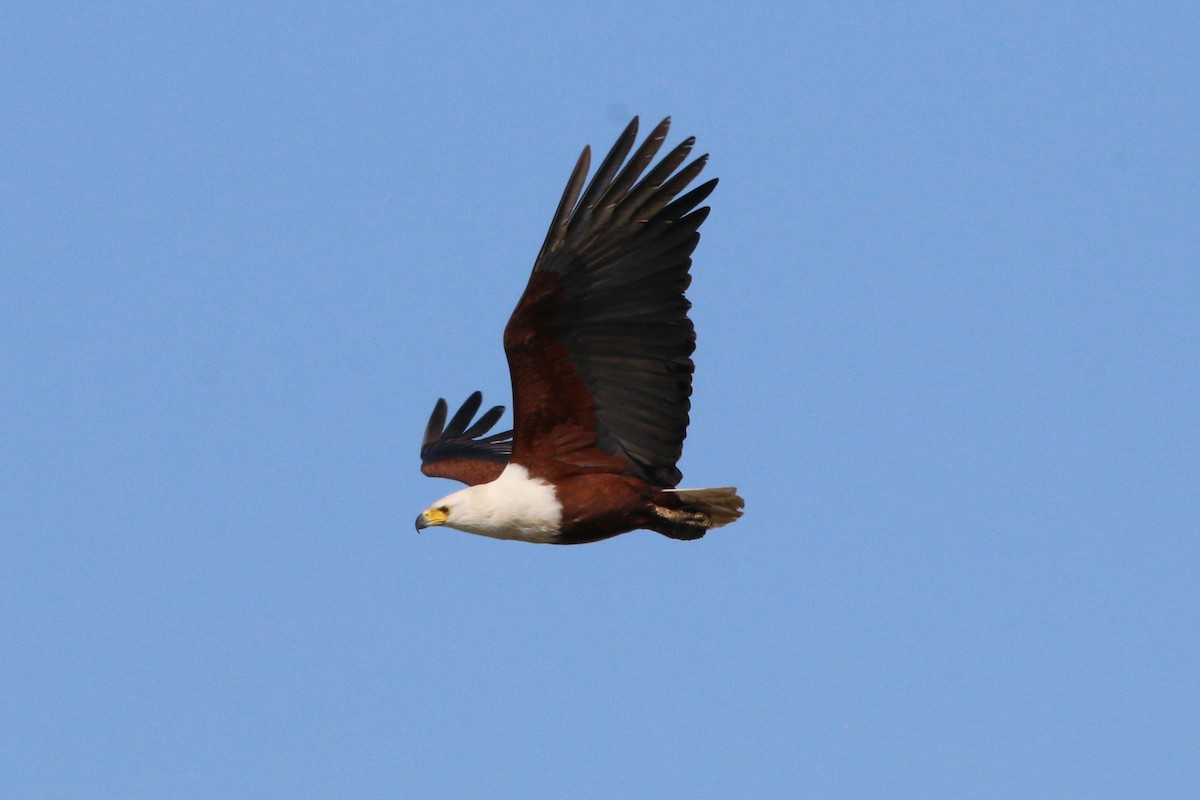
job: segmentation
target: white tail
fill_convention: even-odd
[[[737,520],[743,515],[744,499],[738,495],[735,487],[721,487],[719,488],[684,489],[672,489],[663,491],[674,494],[679,498],[682,508],[689,511],[702,513],[709,518],[707,528],[717,528]]]

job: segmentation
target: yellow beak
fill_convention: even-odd
[[[431,508],[422,512],[416,519],[415,526],[418,531],[431,526],[437,526],[444,525],[448,517],[447,511],[437,508]]]

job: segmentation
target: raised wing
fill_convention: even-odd
[[[716,186],[715,178],[678,197],[704,167],[707,157],[701,156],[681,168],[695,141],[689,137],[644,174],[662,145],[669,127],[669,118],[662,121],[626,162],[636,140],[638,120],[633,118],[584,191],[591,151],[585,148],[569,180],[525,290],[506,328],[504,340],[513,384],[515,423],[513,459],[541,477],[553,478],[574,472],[609,471],[634,475],[660,487],[675,487],[682,476],[676,466],[688,426],[695,336],[684,293],[690,282],[691,255],[699,240],[698,229],[710,210],[699,206]]]
[[[497,478],[508,462],[512,451],[513,431],[507,431],[485,436],[503,414],[504,406],[492,407],[472,423],[473,418],[481,406],[482,394],[477,391],[471,394],[447,424],[448,405],[444,399],[438,400],[428,422],[421,446],[422,472],[428,476],[448,478],[472,485],[488,482]]]

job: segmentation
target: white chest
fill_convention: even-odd
[[[446,525],[464,531],[493,538],[545,543],[553,541],[560,529],[562,518],[562,508],[552,484],[530,478],[526,468],[510,463],[495,481],[467,488],[445,499],[452,509]]]

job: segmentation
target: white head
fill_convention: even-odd
[[[463,489],[444,497],[416,518],[417,531],[432,526],[445,526],[471,533],[502,539],[512,539],[535,542],[552,542],[559,531],[562,518],[562,509],[552,484],[540,479],[531,479],[524,467],[510,463],[496,480]]]

